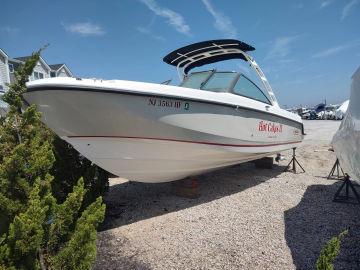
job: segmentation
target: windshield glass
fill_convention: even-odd
[[[199,72],[190,74],[183,82],[181,85],[183,87],[189,88],[200,89],[202,85],[208,78],[212,71],[207,71],[205,72]]]
[[[227,92],[232,85],[237,76],[237,73],[231,72],[215,72],[210,78],[204,85],[201,89],[216,92]]]
[[[233,91],[236,94],[262,102],[269,104],[271,104],[269,100],[263,92],[251,81],[243,75],[241,75],[239,79],[235,85]]]
[[[183,82],[181,85],[183,87],[198,89],[216,92],[227,92],[232,87],[234,80],[238,77],[237,73],[233,72],[220,72],[208,71],[206,72],[199,72],[190,74]]]

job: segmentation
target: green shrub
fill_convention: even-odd
[[[87,190],[81,177],[82,170],[76,174],[77,180],[71,182],[64,190],[61,185],[52,187],[53,177],[50,173],[55,161],[60,160],[53,151],[53,134],[40,122],[40,115],[37,111],[35,106],[30,106],[24,109],[21,95],[27,90],[25,84],[40,56],[41,50],[32,55],[30,59],[15,72],[17,81],[10,85],[10,89],[4,96],[4,101],[9,104],[9,112],[0,122],[0,269],[90,269],[96,257],[96,240],[97,228],[104,218],[105,210],[101,197],[94,199],[95,191],[84,205],[84,200]],[[53,194],[59,194],[61,189],[63,201],[58,202]],[[58,178],[62,175],[61,171],[58,167]],[[91,178],[90,173],[85,176]]]
[[[345,230],[337,236],[331,238],[328,242],[322,249],[316,263],[316,269],[319,270],[333,270],[334,268],[333,264],[340,251],[341,240],[348,232],[349,231]]]
[[[102,196],[108,189],[109,182],[108,181],[108,173],[104,170],[93,164],[81,155],[70,145],[55,134],[53,134],[53,150],[55,157],[55,161],[51,173],[55,177],[52,182],[53,194],[58,202],[63,202],[69,192],[71,192],[72,188],[81,176],[84,180],[84,184],[87,190],[84,200],[84,206],[87,206],[97,199],[97,197]]]

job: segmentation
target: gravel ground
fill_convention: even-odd
[[[306,139],[297,152],[298,159],[307,172],[298,175],[283,171],[290,159],[290,151],[284,152],[286,159],[272,169],[255,169],[252,163],[241,164],[199,177],[199,181],[201,197],[197,199],[184,199],[171,194],[171,184],[145,184],[128,182],[120,178],[112,179],[109,193],[105,199],[107,203],[107,217],[98,236],[98,254],[95,269],[314,269],[314,264],[322,246],[333,236],[348,228],[350,233],[344,238],[341,253],[336,260],[335,269],[360,269],[360,206],[332,202],[333,195],[342,182],[325,179],[335,160],[334,153],[328,151],[330,140],[341,122],[329,121],[305,121]]]

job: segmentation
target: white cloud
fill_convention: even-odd
[[[326,77],[326,75],[324,74],[318,74],[313,77],[314,79],[318,79]]]
[[[313,58],[319,58],[326,57],[337,54],[338,53],[360,45],[360,41],[354,41],[356,42],[345,44],[344,44],[330,48],[323,50],[312,55]]]
[[[325,57],[330,56],[347,49],[349,47],[346,45],[342,45],[334,47],[333,47],[319,52],[313,55],[312,56],[312,57],[317,58]]]
[[[301,36],[299,35],[295,35],[297,36],[292,36],[280,37],[276,39],[273,43],[273,45],[268,54],[265,58],[267,60],[277,58],[282,58],[288,56],[291,51],[291,44]]]
[[[8,34],[11,34],[19,32],[20,29],[15,27],[9,26],[2,26],[4,27],[0,27],[1,32],[4,32]]]
[[[299,3],[293,6],[295,7],[293,8],[300,9],[304,8],[304,3],[300,3],[302,2]]]
[[[253,28],[257,28],[261,23],[261,21],[259,18],[253,26]]]
[[[161,41],[165,41],[166,40],[163,36],[157,35],[153,33],[152,32],[151,30],[145,27],[138,26],[136,29],[137,31],[141,33],[149,36],[154,39]]]
[[[235,27],[233,26],[232,22],[229,17],[228,17],[222,13],[216,10],[215,10],[210,1],[211,0],[202,0],[207,10],[214,18],[215,19],[214,26],[216,29],[224,33],[225,36],[229,38],[235,38],[237,35],[237,31]]]
[[[353,8],[360,2],[357,0],[353,0],[351,1],[347,4],[344,7],[342,11],[341,20],[342,21],[347,17],[348,17]]]
[[[304,80],[300,79],[296,79],[298,80],[294,80],[286,82],[285,84],[289,85],[300,84],[304,83]]]
[[[166,19],[168,24],[175,28],[175,30],[183,34],[190,36],[191,34],[189,25],[187,25],[183,17],[178,13],[170,9],[159,6],[155,1],[156,0],[139,0],[143,3],[152,11],[153,11],[155,15],[162,17]]]
[[[75,33],[86,36],[98,36],[103,35],[106,33],[105,32],[101,26],[88,22],[80,22],[76,23],[70,24],[69,25],[62,23],[61,24],[65,29],[67,31],[73,33]]]
[[[295,59],[280,59],[279,58],[278,63],[283,64],[289,64],[295,62]]]
[[[276,87],[280,87],[289,86],[303,84],[305,81],[301,79],[296,79],[294,80],[286,80],[288,81],[280,82],[273,85]],[[278,76],[277,80],[279,78]]]
[[[331,4],[332,2],[332,0],[324,0],[326,1],[322,1],[320,5],[321,10],[322,9],[325,8]]]

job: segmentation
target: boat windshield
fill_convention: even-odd
[[[216,92],[228,92],[232,87],[237,79],[239,75],[235,72],[223,72],[208,71],[204,72],[198,72],[190,74],[183,82],[181,85],[183,87],[198,89]]]
[[[198,72],[188,75],[184,80],[180,86],[182,87],[191,88],[214,92],[227,92],[231,93],[248,98],[265,103],[271,105],[269,98],[258,86],[244,75],[234,72],[217,72],[213,70],[213,71]]]
[[[184,80],[180,86],[188,88],[199,89],[201,88],[204,83],[205,83],[212,74],[212,71],[207,71],[203,72],[195,72],[187,76]]]

